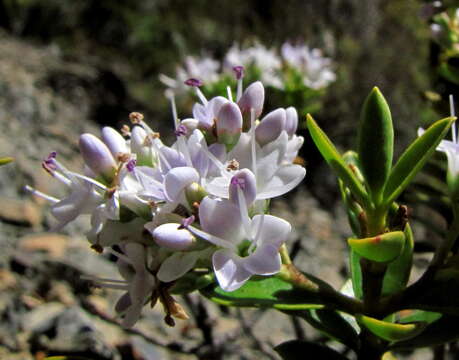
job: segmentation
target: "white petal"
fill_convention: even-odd
[[[169,201],[176,201],[184,188],[194,182],[199,182],[199,175],[197,171],[193,168],[189,167],[178,167],[170,170],[165,177],[164,186],[165,193]]]
[[[239,208],[233,203],[228,200],[213,199],[206,197],[201,202],[199,209],[199,217],[202,230],[210,234],[224,239],[230,241],[235,244],[239,243],[242,239],[242,223]]]
[[[257,199],[267,199],[276,197],[284,194],[288,192],[297,186],[304,178],[306,174],[306,170],[302,166],[296,165],[285,165],[280,168],[270,181],[265,184],[262,189],[257,195]]]
[[[158,279],[163,282],[170,282],[175,280],[179,278],[185,274],[194,267],[196,262],[199,257],[199,252],[196,251],[192,252],[175,252],[163,262],[157,274]]]
[[[278,247],[268,243],[269,244],[263,244],[256,249],[252,254],[247,257],[243,259],[244,268],[249,272],[253,274],[262,275],[271,275],[279,272],[281,265],[281,259],[279,254]]]
[[[271,244],[278,247],[287,240],[288,236],[291,231],[291,225],[286,221],[280,218],[270,215],[255,215],[252,220],[251,226],[252,228],[252,233],[256,233],[259,234],[259,240],[257,241],[257,245],[261,246],[261,244]],[[259,227],[262,220],[263,217],[263,222],[262,227],[260,232]]]
[[[219,284],[222,289],[226,291],[233,291],[241,287],[250,277],[251,273],[246,270],[241,263],[241,258],[240,258],[228,251],[224,250],[219,250],[214,253],[213,258],[213,267]]]

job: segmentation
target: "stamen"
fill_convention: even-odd
[[[183,219],[180,226],[179,225],[178,229],[187,229],[195,220],[195,216],[193,215],[191,216]]]
[[[126,165],[126,167],[129,172],[133,172],[135,168],[136,164],[136,160],[135,159],[131,159],[131,161],[130,159]]]
[[[195,88],[196,93],[198,97],[201,101],[203,105],[207,105],[208,102],[204,95],[199,88],[199,87],[203,85],[202,81],[198,79],[194,78],[190,78],[184,82],[186,84],[184,85],[190,86]]]
[[[87,177],[87,176],[72,172],[69,172],[71,175],[86,181],[92,184],[105,191],[109,190],[108,189],[108,187],[97,181],[96,180],[89,177]]]
[[[180,122],[178,118],[174,92],[170,89],[166,90],[166,97],[170,100],[171,104],[172,115],[173,115],[174,126],[176,130],[178,129]]]
[[[251,141],[251,145],[252,165],[252,171],[255,176],[255,178],[257,177],[256,158],[256,154],[255,133],[255,109],[251,107],[250,111],[251,117],[251,127],[249,131],[250,131]]]
[[[24,189],[34,195],[42,198],[53,203],[56,203],[60,201],[60,200],[56,198],[39,191],[35,189],[28,185],[27,184],[24,188]]]
[[[188,131],[188,129],[185,125],[181,124],[179,124],[174,132],[174,133],[177,137],[182,136],[183,136],[187,135]]]
[[[242,95],[243,85],[243,81],[242,81],[244,74],[244,67],[242,66],[235,66],[234,65],[233,70],[235,73],[237,81],[237,93],[236,100],[239,101]]]
[[[232,171],[239,170],[240,163],[235,159],[233,159],[229,161],[227,167],[225,168],[229,171],[234,170]]]
[[[227,174],[227,170],[225,168],[224,164],[222,164],[220,160],[205,147],[201,144],[199,143],[197,144],[201,149],[208,157],[218,168],[222,173]]]
[[[233,102],[232,92],[230,86],[227,86],[227,95],[230,102]]]
[[[236,177],[237,176],[233,176],[230,182],[231,184],[232,185],[237,186],[242,190],[246,189],[245,188],[245,179]]]
[[[207,233],[192,226],[188,226],[188,230],[195,235],[217,246],[218,246],[235,251],[237,250],[235,245],[231,242],[227,240],[218,237]]]
[[[252,234],[250,224],[250,219],[248,215],[248,210],[246,200],[242,190],[239,186],[237,189],[238,201],[238,208],[240,209],[240,213],[243,226],[246,236],[249,240],[252,240]]]
[[[452,94],[449,95],[450,113],[451,117],[455,117],[455,112],[454,99]],[[457,144],[457,140],[456,125],[454,121],[451,128],[452,132],[452,141]]]

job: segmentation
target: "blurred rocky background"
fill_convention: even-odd
[[[84,237],[87,218],[73,223],[60,234],[47,232],[52,224],[45,202],[34,199],[23,190],[26,183],[59,197],[65,191],[41,169],[40,162],[51,151],[58,151],[63,163],[69,168],[80,169],[82,165],[77,152],[78,135],[83,132],[98,134],[101,125],[119,127],[126,122],[130,111],[143,111],[149,124],[166,137],[171,134],[171,116],[158,73],[172,74],[186,55],[207,52],[218,59],[234,44],[257,40],[269,47],[278,46],[285,41],[303,41],[310,46],[322,48],[334,61],[337,80],[328,91],[322,108],[314,117],[343,150],[353,146],[360,106],[369,90],[377,84],[390,102],[396,126],[398,150],[402,148],[415,136],[417,127],[428,123],[447,113],[447,108],[441,102],[434,108],[424,94],[434,86],[441,93],[447,89],[437,82],[431,65],[433,57],[427,21],[420,16],[424,2],[417,0],[290,0],[222,1],[148,0],[141,1],[91,0],[0,0],[0,156],[13,156],[16,162],[0,168],[0,359],[17,360],[42,359],[48,355],[79,355],[94,359],[277,359],[271,347],[294,337],[324,340],[322,336],[303,323],[273,311],[226,309],[209,303],[192,294],[180,300],[191,314],[191,320],[170,328],[164,325],[160,309],[146,310],[142,319],[132,331],[122,330],[114,316],[113,305],[119,293],[93,288],[81,275],[112,276],[115,272],[112,260],[91,251]],[[347,274],[345,239],[350,233],[343,211],[337,202],[336,182],[307,137],[303,153],[308,169],[306,181],[300,189],[273,204],[274,212],[292,222],[296,228],[289,244],[300,268],[326,280],[336,287],[341,286]],[[431,351],[406,354],[407,359],[430,359]],[[179,109],[182,118],[190,113],[190,100]],[[421,255],[418,260],[421,266],[425,261]]]

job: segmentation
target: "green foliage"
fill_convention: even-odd
[[[358,321],[374,334],[383,339],[392,342],[406,340],[414,337],[422,332],[426,326],[426,323],[422,322],[413,323],[407,324],[400,324],[383,321],[366,316],[362,315],[357,317]]]
[[[377,87],[375,87],[368,96],[363,105],[360,118],[359,135],[359,143],[358,152],[362,170],[364,175],[374,202],[379,204],[381,194],[386,181],[390,173],[392,165],[394,138],[392,119],[389,107],[385,99]]]
[[[391,172],[384,189],[383,197],[385,205],[390,205],[401,193],[407,187],[414,177],[421,169],[433,153],[440,142],[445,136],[455,119],[456,118],[449,117],[438,121],[430,127],[408,147],[395,164]]]
[[[292,284],[277,277],[268,277],[254,276],[239,289],[231,292],[226,292],[220,288],[216,283],[200,290],[203,295],[213,301],[221,305],[241,307],[258,307],[273,308],[281,310],[299,310],[323,308],[323,303],[319,296],[315,293],[296,288]]]

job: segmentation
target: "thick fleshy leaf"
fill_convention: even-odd
[[[402,291],[406,286],[410,275],[413,259],[414,240],[411,228],[409,224],[406,224],[404,231],[405,237],[405,245],[399,257],[389,264],[383,280],[382,294],[387,295]]]
[[[341,156],[333,144],[324,132],[320,128],[309,114],[307,117],[307,127],[315,144],[328,164],[330,165],[337,175],[351,191],[358,200],[363,204],[368,203],[367,198],[368,196],[365,189],[343,160]]]
[[[358,153],[364,176],[373,198],[374,202],[379,203],[382,190],[391,170],[393,154],[394,135],[391,115],[389,107],[383,96],[376,86],[367,97],[363,106],[360,118]]]
[[[351,249],[350,250],[350,265],[352,284],[353,290],[356,298],[361,299],[363,298],[362,279],[362,272],[361,268],[360,263],[361,256]]]
[[[359,343],[358,334],[352,325],[338,313],[336,311],[325,309],[314,309],[302,312],[300,316],[306,320],[307,322],[327,336],[340,342],[350,347],[355,350],[359,347]]]
[[[409,339],[414,337],[422,332],[426,328],[426,323],[420,322],[405,324],[392,323],[372,318],[364,315],[357,316],[358,321],[374,334],[385,340],[390,341],[400,341]]]
[[[383,200],[385,205],[388,206],[395,200],[408,185],[414,177],[422,168],[446,134],[450,127],[456,118],[449,117],[436,122],[431,126],[406,149],[392,169],[389,177],[387,180],[383,193]]]
[[[405,240],[405,234],[400,231],[395,231],[393,232],[385,233],[374,237],[361,239],[352,238],[348,239],[348,243],[353,250],[363,257],[370,260],[380,262],[388,262],[393,260],[399,256],[404,248]]]
[[[9,157],[2,157],[4,158],[0,158],[0,166],[5,165],[15,160],[13,159],[15,158]]]
[[[457,316],[444,315],[440,318],[439,318],[428,325],[421,334],[411,339],[394,344],[391,348],[398,349],[410,349],[422,347],[430,347],[454,341],[459,338],[459,328],[457,325],[459,322],[459,317]]]
[[[281,356],[283,360],[297,360],[300,356],[308,354],[312,355],[312,358],[316,359],[339,360],[348,360],[345,356],[332,349],[314,342],[310,342],[301,340],[293,340],[282,343],[273,349]]]
[[[211,300],[219,304],[227,306],[246,307],[255,307],[274,308],[282,310],[296,310],[315,309],[322,308],[323,304],[319,298],[315,293],[304,290],[295,289],[292,284],[277,277],[266,277],[253,276],[239,289],[228,293],[216,284],[200,290],[202,294]]]

